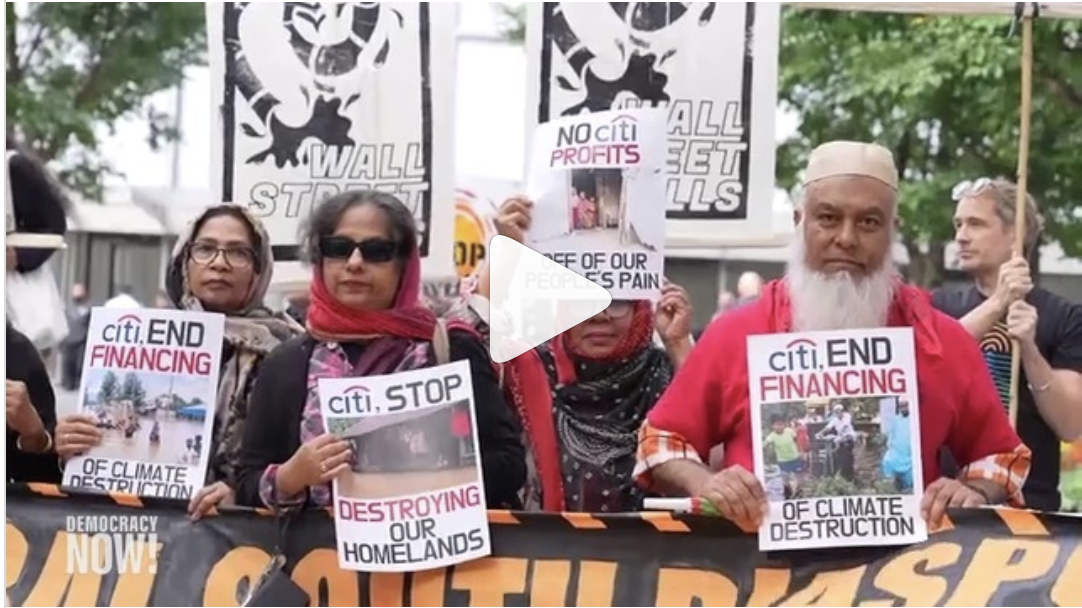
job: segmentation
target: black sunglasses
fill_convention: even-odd
[[[381,238],[375,238],[358,241],[342,236],[328,236],[320,238],[319,249],[322,258],[343,260],[351,257],[354,251],[358,251],[365,262],[372,263],[385,263],[394,260],[399,252],[399,246],[395,241]]]

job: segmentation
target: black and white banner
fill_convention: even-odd
[[[669,133],[666,234],[668,247],[712,247],[772,236],[772,202],[774,197],[775,139],[780,3],[685,2],[597,3],[544,2],[528,4],[527,44],[528,60],[528,134],[536,125],[561,116],[656,104],[669,108]]]
[[[296,260],[297,227],[315,203],[344,190],[371,188],[393,193],[412,209],[420,229],[425,275],[453,276],[454,167],[453,163],[455,44],[458,11],[454,4],[412,2],[390,3],[354,3],[247,2],[241,3],[207,3],[209,49],[216,123],[212,159],[212,178],[223,199],[248,203],[270,232],[277,261]]]

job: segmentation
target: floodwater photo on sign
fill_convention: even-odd
[[[490,542],[469,362],[460,361],[441,366],[372,377],[320,379],[318,389],[327,431],[347,441],[353,450],[349,469],[334,480],[335,532],[341,568],[369,572],[402,572],[444,567],[490,555]]]
[[[100,444],[65,464],[63,481],[64,485],[150,497],[188,499],[204,484],[210,453],[225,318],[219,314],[153,309],[92,309],[77,411],[90,417],[103,436]]]
[[[654,299],[659,295],[664,261],[665,225],[664,187],[666,175],[664,160],[666,135],[665,111],[656,109],[605,112],[564,118],[540,125],[535,132],[527,190],[536,204],[527,245],[608,290],[614,299]]]
[[[760,546],[764,550],[916,543],[927,538],[926,526],[918,511],[923,492],[915,363],[911,328],[750,336],[748,340],[749,382],[752,409],[755,470],[767,494],[771,514],[760,529]]]

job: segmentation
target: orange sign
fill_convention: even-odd
[[[491,201],[484,199],[465,189],[457,189],[454,246],[454,257],[458,278],[466,278],[472,275],[480,266],[486,255],[488,243],[496,233],[491,218],[495,208]]]

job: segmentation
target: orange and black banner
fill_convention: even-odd
[[[409,574],[359,574],[337,568],[333,524],[327,511],[314,511],[290,524],[285,555],[293,580],[309,593],[312,606],[1082,606],[1082,518],[1015,511],[961,510],[925,543],[907,548],[842,549],[769,554],[758,551],[756,539],[718,519],[653,513],[606,516],[491,512],[493,557],[456,567]],[[11,606],[237,606],[268,562],[278,534],[274,518],[252,511],[226,511],[192,524],[183,504],[166,500],[141,500],[123,496],[69,495],[52,486],[9,486],[7,506],[7,601]],[[143,520],[154,523],[155,568],[72,568],[71,545],[97,520],[116,526]]]

